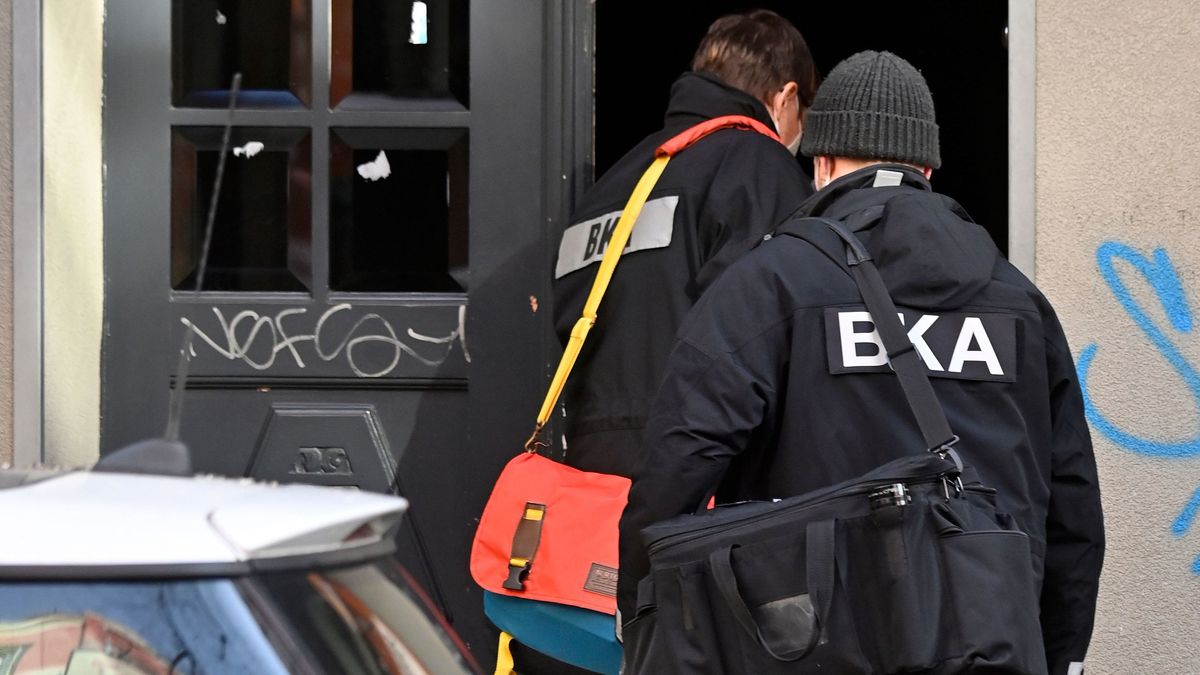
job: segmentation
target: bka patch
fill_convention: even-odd
[[[584,586],[584,590],[612,597],[616,597],[617,593],[617,588],[618,570],[598,563],[592,563]]]
[[[623,211],[618,210],[571,226],[564,231],[560,245],[554,278],[559,278],[599,261],[603,256]],[[627,244],[622,254],[649,249],[664,248],[670,245],[672,239],[675,211],[679,201],[679,196],[666,196],[647,201],[638,216]]]
[[[932,377],[999,382],[1014,382],[1017,368],[1016,349],[1016,317],[1010,314],[957,312],[936,314],[900,309],[899,316],[920,359]],[[826,308],[825,313],[825,328],[829,371],[832,375],[871,372],[889,372],[888,358],[870,313],[862,309]]]

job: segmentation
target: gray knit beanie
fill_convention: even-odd
[[[895,161],[933,168],[941,166],[938,133],[932,97],[925,80],[918,70],[905,60],[889,52],[863,51],[845,59],[830,72],[821,85],[809,110],[803,134],[801,149],[805,156],[828,156]]]

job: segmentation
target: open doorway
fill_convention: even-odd
[[[667,0],[651,3],[633,3],[602,0],[596,3],[595,110],[595,157],[597,177],[643,137],[661,127],[671,82],[688,68],[694,51],[710,22],[725,14],[757,8],[768,8],[791,20],[804,36],[823,75],[844,58],[863,49],[889,50],[907,59],[924,73],[933,95],[941,134],[942,168],[934,173],[935,189],[958,200],[979,223],[986,227],[1001,251],[1008,253],[1008,64],[1006,29],[1008,10],[1006,1],[964,2],[957,0],[931,0],[920,3],[825,3],[779,0],[694,2]],[[801,164],[811,176],[811,162],[802,156]]]

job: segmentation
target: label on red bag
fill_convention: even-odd
[[[593,563],[590,568],[587,578],[583,588],[588,591],[611,597],[615,597],[617,593],[618,570],[598,563]]]

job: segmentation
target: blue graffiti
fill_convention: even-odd
[[[1192,332],[1193,320],[1179,277],[1166,251],[1160,248],[1153,251],[1153,260],[1127,245],[1108,241],[1097,249],[1097,261],[1102,276],[1125,311],[1186,384],[1196,404],[1200,409],[1200,376],[1166,334],[1136,301],[1113,265],[1116,259],[1127,261],[1146,279],[1161,304],[1172,327],[1182,333]],[[1200,454],[1200,431],[1190,439],[1179,442],[1163,442],[1141,437],[1123,430],[1102,413],[1089,394],[1088,374],[1099,347],[1093,342],[1084,348],[1079,358],[1077,366],[1087,420],[1103,435],[1122,448],[1144,455],[1172,458],[1185,458]]]
[[[1192,314],[1178,274],[1165,249],[1154,249],[1152,260],[1132,247],[1116,242],[1107,242],[1099,247],[1096,254],[1099,271],[1115,297],[1129,316],[1185,383],[1196,404],[1200,409],[1200,376],[1164,331],[1137,302],[1117,271],[1114,262],[1119,259],[1128,262],[1149,283],[1163,309],[1172,328],[1181,333],[1191,333],[1193,325]],[[1086,346],[1080,354],[1077,367],[1087,419],[1096,430],[1120,447],[1139,454],[1172,459],[1188,458],[1200,454],[1200,431],[1189,440],[1178,442],[1162,442],[1144,438],[1123,430],[1101,412],[1089,393],[1088,374],[1097,354],[1099,344],[1093,343]],[[1170,532],[1177,538],[1185,536],[1200,513],[1200,489],[1198,489],[1174,521]],[[1192,573],[1200,576],[1200,555],[1192,563]]]
[[[1172,527],[1172,533],[1177,539],[1186,534],[1200,511],[1200,489],[1198,489],[1175,521]],[[1192,572],[1200,576],[1200,555],[1194,561],[1192,567]]]

